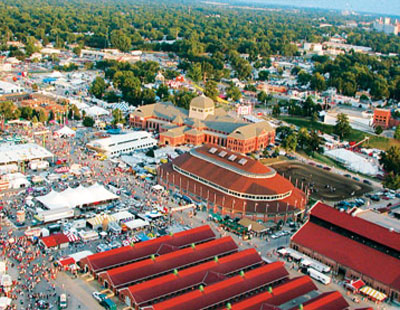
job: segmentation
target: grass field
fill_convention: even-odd
[[[352,129],[350,133],[346,138],[346,140],[351,141],[355,141],[357,142],[362,140],[366,137],[370,137],[369,141],[364,143],[363,147],[375,148],[379,149],[386,150],[391,146],[395,145],[400,147],[400,141],[393,139],[374,135],[366,133],[356,129]],[[295,117],[289,116],[280,116],[279,119],[291,124],[295,125],[299,127],[305,127],[309,129],[318,130],[328,134],[334,134],[334,126],[320,123],[311,120],[306,118]]]

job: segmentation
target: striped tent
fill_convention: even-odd
[[[66,235],[70,243],[71,242],[75,242],[79,241],[79,237],[75,234],[71,232],[68,232],[64,235]]]
[[[129,111],[129,107],[127,103],[125,102],[118,102],[120,103],[115,103],[113,106],[113,110],[118,109],[122,111],[122,112],[126,112]]]
[[[387,295],[376,290],[368,286],[364,286],[364,287],[360,289],[360,292],[368,296],[374,300],[378,301],[382,301],[386,299],[387,297]]]

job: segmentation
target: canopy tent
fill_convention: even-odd
[[[54,132],[54,135],[58,137],[74,137],[75,135],[75,131],[66,126],[65,126],[60,129]]]
[[[382,301],[386,299],[387,297],[387,295],[376,290],[368,286],[364,286],[364,287],[360,289],[360,292],[368,296],[374,300],[378,301]]]
[[[46,207],[50,209],[55,209],[59,208],[64,207],[74,208],[78,206],[88,205],[96,203],[100,203],[106,201],[118,199],[119,197],[106,189],[102,186],[97,183],[89,187],[85,187],[81,185],[73,189],[69,188],[62,192],[56,192],[53,190],[48,194],[44,196],[37,197],[36,199],[40,202]]]
[[[141,219],[137,219],[135,220],[129,221],[125,223],[124,223],[127,227],[127,228],[131,230],[141,228],[148,226],[149,226],[149,222],[145,221]]]
[[[238,223],[243,226],[248,228],[248,230],[251,230],[257,233],[262,233],[267,231],[268,229],[268,228],[257,222],[247,218],[242,218]]]
[[[68,232],[64,235],[66,235],[70,243],[71,242],[78,242],[80,239],[77,235],[72,232]]]
[[[109,115],[109,112],[106,110],[100,107],[96,106],[92,106],[84,110],[85,111],[87,116],[96,117],[102,116],[106,116]]]
[[[92,218],[87,221],[90,226],[94,229],[96,229],[106,223],[116,222],[115,216],[104,214],[102,215],[98,215]]]
[[[369,160],[353,152],[346,149],[332,149],[334,150],[325,151],[325,155],[345,165],[349,169],[353,171],[362,173],[368,175],[377,175],[379,172],[379,167],[375,164]]]
[[[127,211],[123,211],[115,213],[114,212],[113,216],[116,220],[118,222],[127,222],[132,220],[136,217],[133,214]]]
[[[126,112],[129,111],[129,107],[127,103],[125,102],[121,102],[119,103],[115,103],[112,108],[114,109],[112,110],[118,109],[122,111],[122,112]]]
[[[9,309],[7,308],[11,305],[12,299],[10,298],[6,297],[2,296],[4,297],[0,297],[0,310],[2,310]]]

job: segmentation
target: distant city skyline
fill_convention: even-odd
[[[376,14],[383,14],[400,16],[400,1],[398,0],[328,0],[246,0],[238,0],[240,1],[250,3],[258,3],[278,5],[285,6],[292,6],[312,8],[332,9],[341,10],[353,10],[357,12],[362,12]]]

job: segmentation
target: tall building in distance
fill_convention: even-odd
[[[381,18],[376,20],[373,24],[373,29],[379,32],[384,32],[384,33],[389,35],[393,34],[394,35],[398,35],[400,30],[400,24],[398,20],[396,19],[392,25],[391,20],[391,19],[387,17],[383,18]]]

